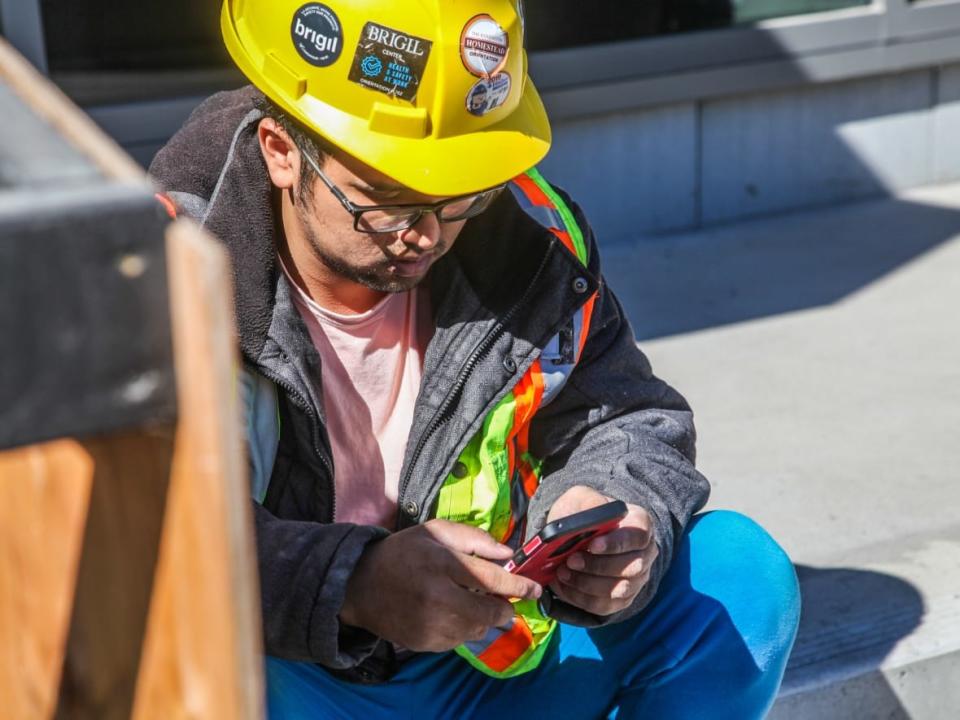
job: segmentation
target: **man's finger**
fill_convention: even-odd
[[[630,602],[626,600],[616,600],[609,598],[599,598],[589,595],[563,583],[559,582],[551,586],[556,595],[563,601],[597,615],[604,616],[610,615],[628,607]]]
[[[486,532],[477,528],[463,524],[442,520],[433,520],[427,523],[425,527],[435,540],[447,547],[468,555],[474,555],[491,560],[506,560],[512,557],[513,551],[507,546],[497,542]]]
[[[510,573],[494,563],[480,558],[461,555],[454,561],[450,577],[462,587],[508,598],[538,599],[543,592],[539,584],[528,578]]]
[[[576,589],[583,593],[596,598],[622,600],[632,600],[639,592],[649,579],[649,573],[644,573],[628,579],[612,577],[605,577],[576,572],[563,567],[558,570],[558,578],[562,584]]]
[[[658,553],[656,544],[652,544],[644,550],[636,551],[614,555],[595,555],[591,553],[581,552],[576,553],[568,558],[566,564],[571,570],[587,574],[611,578],[631,578],[639,575],[651,567]]]
[[[587,551],[596,555],[610,555],[626,553],[642,550],[650,545],[651,539],[650,529],[634,527],[621,527],[593,540],[589,543]]]

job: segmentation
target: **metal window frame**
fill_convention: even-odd
[[[563,119],[779,89],[800,85],[831,82],[960,61],[960,0],[876,0],[869,6],[771,19],[754,25],[534,53],[530,60],[530,70],[552,118]]]
[[[945,34],[956,34],[960,25],[960,4],[955,0],[887,0],[888,5],[887,14],[889,33],[891,39],[902,41],[930,36],[941,36]]]

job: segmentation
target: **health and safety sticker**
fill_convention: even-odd
[[[506,64],[509,48],[509,37],[505,30],[489,15],[483,14],[473,17],[465,26],[461,35],[460,48],[462,62],[469,72],[479,77],[488,78],[500,72]]]
[[[509,96],[512,84],[510,75],[504,71],[489,78],[483,78],[476,82],[467,94],[466,105],[468,112],[476,116],[483,116],[503,105]]]
[[[291,27],[292,40],[299,55],[307,62],[317,67],[326,67],[331,65],[341,56],[343,40],[342,27],[336,14],[328,6],[318,3],[310,3],[303,6],[295,13]]]
[[[431,41],[417,37],[368,21],[362,30],[348,79],[367,88],[410,101],[415,100],[432,45]]]

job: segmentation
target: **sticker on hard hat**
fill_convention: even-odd
[[[311,3],[303,6],[295,13],[291,28],[293,42],[300,56],[307,62],[317,67],[326,67],[331,65],[341,56],[343,40],[342,29],[337,15],[327,6],[319,3]]]
[[[501,72],[489,78],[484,78],[475,83],[467,95],[466,104],[468,112],[476,116],[483,116],[501,106],[507,101],[512,85],[509,73]]]
[[[364,26],[359,40],[348,79],[370,89],[413,102],[416,98],[419,86],[432,46],[432,41],[417,37],[368,21]]]
[[[462,62],[468,71],[475,75],[486,78],[496,74],[505,66],[509,50],[509,38],[507,33],[491,16],[483,14],[473,17],[466,25],[461,33],[460,49]]]

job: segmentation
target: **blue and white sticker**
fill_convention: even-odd
[[[336,14],[328,6],[318,3],[310,3],[303,6],[295,13],[291,28],[292,39],[299,55],[307,62],[316,67],[328,67],[338,60],[342,51],[343,39],[342,27]]]
[[[428,61],[433,41],[368,21],[363,28],[354,57],[348,79],[366,88],[380,92],[399,99],[415,102],[421,80]]]
[[[512,85],[511,77],[507,72],[501,72],[489,78],[483,78],[474,84],[468,93],[466,100],[466,109],[470,114],[481,117],[502,106],[509,96]]]

